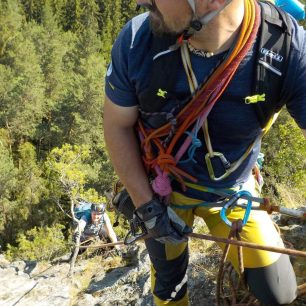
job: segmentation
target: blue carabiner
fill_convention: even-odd
[[[252,195],[250,192],[243,190],[241,190],[234,194],[226,203],[222,208],[220,212],[220,215],[223,221],[230,227],[232,227],[232,222],[228,220],[227,216],[226,215],[226,210],[232,207],[235,207],[238,200],[243,196],[252,197]],[[245,213],[243,218],[242,225],[243,227],[247,222],[251,211],[252,205],[252,201],[253,200],[249,199],[245,208]]]

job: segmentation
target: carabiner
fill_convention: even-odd
[[[130,223],[131,230],[129,231],[125,237],[124,242],[125,246],[126,245],[132,244],[138,240],[142,239],[144,237],[148,235],[147,230],[143,222],[139,219],[138,219],[136,215],[134,215],[134,218],[129,221]]]
[[[226,210],[230,208],[234,207],[237,205],[237,201],[242,197],[252,197],[252,195],[250,192],[243,190],[241,190],[234,194],[226,203],[222,208],[220,212],[221,219],[230,227],[232,227],[232,222],[228,220],[227,216],[226,215]],[[244,226],[247,222],[251,211],[252,205],[252,200],[250,199],[249,198],[247,204],[245,207],[245,213],[242,222],[242,226]]]
[[[210,178],[214,181],[218,181],[222,180],[227,177],[230,173],[229,174],[228,169],[232,168],[230,163],[225,157],[222,153],[218,152],[213,152],[211,156],[211,153],[207,153],[205,156],[205,159],[208,171]],[[214,171],[211,159],[215,157],[218,157],[222,163],[223,167],[224,167],[225,171],[220,177],[216,177]]]

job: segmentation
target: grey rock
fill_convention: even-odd
[[[7,267],[10,263],[5,257],[3,254],[0,254],[0,267],[2,268]]]

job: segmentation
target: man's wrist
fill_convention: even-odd
[[[143,206],[154,199],[154,197],[153,193],[151,194],[149,194],[143,197],[140,197],[134,201],[134,199],[132,199],[136,209],[138,209],[138,208]]]
[[[151,219],[156,216],[161,214],[165,211],[166,207],[157,199],[154,197],[149,201],[147,202],[140,206],[141,207],[136,208],[135,213],[142,221],[146,221]]]

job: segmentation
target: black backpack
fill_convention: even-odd
[[[260,2],[262,9],[262,20],[259,47],[257,51],[257,64],[256,73],[254,81],[254,94],[261,94],[265,93],[265,101],[256,103],[254,105],[257,116],[258,119],[262,128],[266,127],[267,123],[275,113],[279,112],[286,102],[286,98],[283,92],[283,83],[287,68],[287,61],[289,56],[291,41],[291,24],[287,14],[269,2]]]

